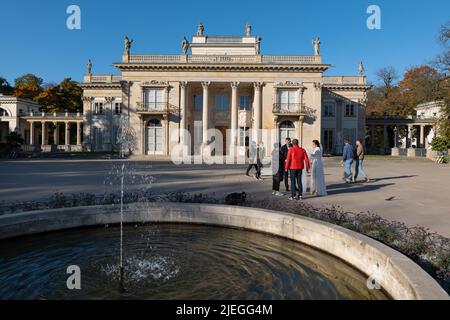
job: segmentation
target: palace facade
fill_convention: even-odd
[[[121,61],[113,64],[120,71],[119,75],[92,75],[90,61],[82,84],[84,112],[83,145],[88,150],[110,150],[117,147],[117,134],[121,116],[126,115],[135,133],[136,141],[133,153],[140,155],[170,155],[173,147],[179,143],[188,148],[189,155],[201,154],[203,147],[213,141],[223,145],[224,154],[243,153],[249,141],[265,141],[268,155],[277,140],[283,142],[285,137],[298,138],[301,144],[309,147],[313,139],[321,140],[325,153],[341,153],[344,136],[352,140],[365,137],[365,111],[366,93],[370,88],[363,73],[362,63],[359,67],[359,76],[324,76],[330,65],[323,62],[320,53],[320,40],[315,38],[312,48],[315,54],[307,55],[266,55],[260,53],[261,37],[251,35],[251,27],[247,24],[244,36],[212,36],[204,34],[204,27],[200,24],[190,43],[184,38],[182,42],[182,54],[130,54],[132,40],[125,38],[125,50]]]

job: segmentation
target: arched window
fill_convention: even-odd
[[[161,121],[160,119],[152,119],[148,121],[148,127],[160,127],[162,126]]]
[[[287,121],[283,121],[280,125],[280,130],[281,128],[286,129],[295,129],[295,126],[292,121],[286,120]]]
[[[2,108],[0,108],[0,116],[6,116],[4,117],[9,116],[9,114],[7,110]]]
[[[296,136],[296,132],[294,123],[291,121],[287,120],[282,122],[281,122],[279,126],[279,134],[280,142],[285,142],[283,141],[287,138],[292,138],[290,139],[298,138],[296,139],[300,138]]]

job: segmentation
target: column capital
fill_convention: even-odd
[[[263,82],[253,82],[254,88],[257,89],[261,89],[264,85],[265,87],[265,83]]]
[[[205,81],[201,82],[203,89],[205,89],[205,90],[210,86],[211,82],[212,81]]]
[[[87,96],[83,96],[82,99],[83,101],[88,102],[92,102],[94,99],[94,97]]]
[[[113,102],[115,99],[114,97],[105,97],[105,101],[109,103]]]
[[[180,81],[180,87],[184,89],[186,89],[187,85],[188,85],[188,81]]]
[[[230,84],[232,88],[233,89],[237,89],[240,83],[239,81],[233,81],[235,82],[231,82]]]

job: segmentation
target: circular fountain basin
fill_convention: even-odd
[[[124,280],[121,286],[117,279],[119,256],[119,227],[78,229],[7,240],[0,243],[1,258],[0,263],[0,298],[5,299],[212,299],[388,299],[383,290],[370,290],[366,285],[366,276],[339,259],[295,241],[255,232],[199,225],[173,224],[151,225],[127,226],[124,230]],[[81,273],[81,290],[68,290],[66,268],[71,265],[79,265]]]
[[[204,204],[162,203],[137,203],[125,205],[123,213],[124,222],[139,227],[125,230],[125,292],[118,292],[116,279],[118,256],[119,235],[116,228],[66,230],[76,228],[119,224],[121,215],[118,206],[95,206],[47,210],[0,216],[0,245],[7,243],[0,251],[0,282],[11,286],[13,280],[25,287],[34,282],[39,290],[39,281],[33,274],[48,275],[47,282],[55,279],[59,288],[52,288],[63,297],[71,298],[74,294],[67,296],[65,282],[68,276],[58,268],[67,268],[68,263],[80,266],[86,288],[90,275],[92,283],[99,283],[88,293],[80,293],[82,298],[182,298],[190,291],[188,298],[217,298],[348,299],[448,299],[448,296],[436,281],[406,256],[374,240],[338,226],[292,214],[253,208]],[[163,224],[155,229],[145,229],[141,223],[178,223],[195,225],[167,229]],[[30,298],[39,297],[39,291],[30,287]],[[174,284],[182,291],[173,290],[165,296],[171,290],[161,289]],[[0,298],[10,297],[4,291],[0,291]],[[50,231],[63,232],[59,234],[38,234]],[[34,235],[27,244],[25,235]],[[44,245],[46,237],[50,237],[49,246]],[[143,291],[138,288],[145,283],[147,288]],[[7,291],[26,292],[20,288]],[[234,230],[217,227],[228,227],[242,229]],[[150,233],[155,231],[160,238]],[[175,233],[181,238],[172,238]],[[43,294],[47,299],[53,296]]]

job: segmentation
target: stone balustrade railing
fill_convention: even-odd
[[[325,85],[329,84],[336,85],[348,85],[352,84],[361,85],[365,85],[366,83],[366,77],[364,76],[323,76],[323,81]]]
[[[121,76],[111,75],[98,75],[88,74],[84,76],[84,83],[117,83],[121,81]]]
[[[128,56],[124,56],[124,62],[135,63],[163,63],[161,64],[170,63],[244,63],[267,64],[318,64],[322,63],[321,56],[317,55],[130,55]]]
[[[35,112],[30,112],[29,114],[25,115],[25,117],[32,118],[42,118],[49,119],[68,118],[77,118],[82,119],[84,114],[79,112],[75,113],[68,113],[70,112],[62,113],[55,113]]]

